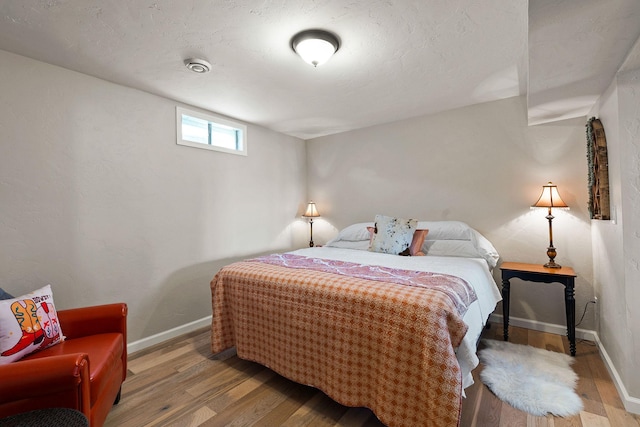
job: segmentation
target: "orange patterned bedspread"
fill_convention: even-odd
[[[338,402],[348,406],[362,406],[370,408],[382,422],[390,426],[457,426],[459,422],[462,386],[460,369],[454,351],[463,338],[467,328],[450,297],[440,291],[422,287],[390,283],[313,270],[297,269],[254,261],[243,261],[224,267],[211,281],[213,311],[212,332],[212,351],[216,353],[235,346],[239,357],[257,362],[296,382],[316,387]],[[451,276],[437,276],[434,280],[456,280]]]

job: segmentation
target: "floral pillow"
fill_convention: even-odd
[[[10,363],[36,351],[41,350],[61,342],[63,337],[54,304],[50,284],[42,288],[20,297],[0,301],[0,364]]]
[[[412,242],[414,233],[417,226],[417,221],[412,219],[404,219],[380,215],[376,215],[375,220],[375,229],[374,236],[371,242],[370,251],[383,253],[394,254],[398,255],[408,250]]]
[[[407,251],[401,252],[400,255],[421,256],[426,255],[422,251],[422,247],[425,239],[429,231],[428,229],[418,229],[414,232],[411,243],[408,249],[408,254]],[[375,235],[376,228],[372,226],[365,227],[370,234],[369,245],[370,247],[372,243]]]

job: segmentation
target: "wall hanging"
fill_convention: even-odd
[[[589,210],[591,219],[610,220],[609,186],[607,147],[605,133],[603,126],[600,120],[593,117],[588,120],[586,127],[587,139],[588,177],[589,197]]]

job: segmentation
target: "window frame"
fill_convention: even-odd
[[[247,126],[239,122],[227,119],[211,113],[206,113],[178,106],[176,106],[176,144],[190,147],[239,155],[248,156]],[[189,116],[209,122],[218,125],[232,128],[241,132],[240,142],[242,149],[231,149],[224,147],[215,145],[196,142],[183,139],[182,134],[182,115]]]

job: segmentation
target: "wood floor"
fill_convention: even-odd
[[[112,409],[106,421],[105,427],[178,426],[362,426],[370,427],[383,426],[369,409],[361,408],[348,408],[338,404],[316,389],[296,384],[257,364],[241,360],[232,352],[214,357],[209,352],[209,329],[204,329],[145,350],[130,356],[128,378],[124,384],[121,402]],[[593,343],[579,341],[574,368],[580,378],[577,391],[584,401],[584,411],[572,418],[546,417],[535,417],[514,409],[496,398],[478,379],[479,366],[473,373],[477,383],[466,390],[467,396],[463,403],[460,427],[524,426],[529,427],[602,427],[640,427],[640,416],[625,412],[614,385]],[[513,327],[510,333],[510,341],[568,353],[568,343],[565,337]],[[501,339],[501,328],[495,325],[483,333],[486,338]]]

